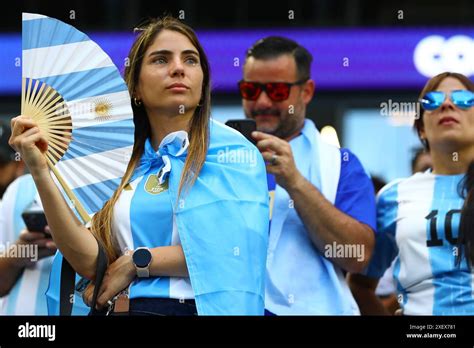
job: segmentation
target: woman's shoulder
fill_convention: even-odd
[[[254,147],[254,145],[239,132],[236,130],[212,118],[210,120],[210,135],[209,144],[210,148],[230,146],[235,146]]]
[[[207,155],[207,161],[226,165],[220,167],[223,169],[237,169],[245,171],[248,176],[252,173],[258,175],[266,174],[265,164],[263,159],[257,147],[236,130],[218,121],[210,119],[210,137]],[[266,175],[264,176],[266,181]]]
[[[408,177],[395,179],[390,182],[383,187],[377,194],[377,201],[387,201],[394,200],[398,199],[398,192],[401,186],[403,186],[405,190],[414,191],[418,191],[420,188],[423,181],[430,180],[432,175],[428,172],[418,172]]]

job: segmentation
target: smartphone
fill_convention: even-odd
[[[46,233],[44,230],[47,225],[46,215],[42,212],[36,211],[27,211],[22,214],[22,217],[29,232],[39,232],[44,233],[46,237],[51,238],[51,235]]]
[[[254,120],[250,119],[231,119],[233,120],[229,120],[225,123],[226,125],[235,129],[245,136],[246,138],[254,144],[256,144],[256,140],[251,136],[251,132],[256,131],[256,123]]]

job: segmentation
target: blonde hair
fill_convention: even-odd
[[[167,16],[151,20],[145,27],[141,28],[141,32],[135,40],[129,52],[129,64],[125,70],[124,78],[131,95],[135,94],[141,69],[142,61],[146,51],[151,45],[159,33],[164,30],[170,30],[180,33],[188,38],[198,51],[200,58],[200,65],[203,71],[203,81],[200,106],[198,105],[190,121],[189,136],[190,143],[187,156],[181,176],[178,193],[178,197],[187,192],[194,183],[204,164],[207,152],[209,140],[210,92],[210,72],[209,65],[206,55],[193,30],[173,17]],[[93,217],[91,230],[107,254],[109,264],[113,262],[121,255],[115,239],[112,235],[111,226],[114,207],[121,193],[128,183],[143,153],[146,140],[151,134],[149,121],[144,107],[135,105],[132,101],[133,115],[135,126],[135,140],[132,155],[125,173],[118,188],[100,211]]]

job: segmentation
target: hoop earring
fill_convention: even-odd
[[[135,106],[140,107],[142,104],[142,102],[135,97],[134,96],[133,101],[135,105]]]

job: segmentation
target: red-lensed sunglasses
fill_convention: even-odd
[[[279,82],[260,83],[242,80],[238,84],[240,93],[243,99],[250,100],[254,101],[258,99],[262,91],[265,91],[270,99],[277,102],[286,100],[289,97],[291,88],[294,85],[300,85],[306,82],[307,78],[303,80],[300,80],[293,83]]]

